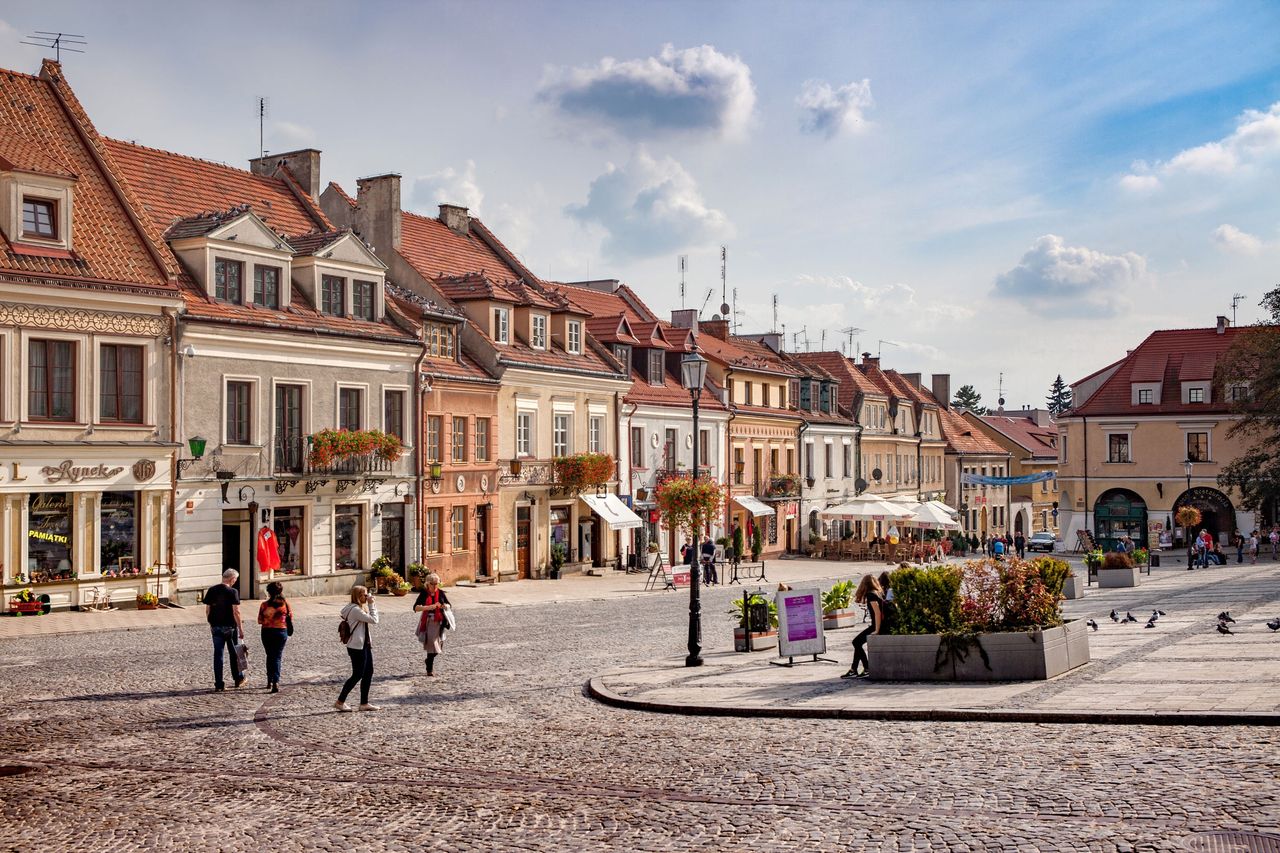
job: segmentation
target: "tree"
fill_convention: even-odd
[[[1052,416],[1057,417],[1073,406],[1072,390],[1064,384],[1062,377],[1059,373],[1051,385],[1049,394],[1046,400],[1048,410]]]
[[[1219,365],[1217,383],[1241,418],[1229,430],[1229,436],[1246,438],[1248,450],[1225,466],[1217,479],[1220,486],[1236,488],[1241,495],[1241,508],[1258,512],[1269,503],[1280,503],[1280,285],[1267,292],[1260,304],[1270,315],[1269,319],[1240,332]],[[1246,392],[1234,397],[1232,389],[1244,388]]]
[[[972,385],[963,385],[957,390],[951,403],[952,407],[967,409],[978,415],[984,415],[988,413],[988,409],[980,404],[981,396]]]

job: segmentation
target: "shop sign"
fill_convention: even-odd
[[[56,466],[45,466],[40,469],[40,473],[49,484],[68,483],[78,483],[87,479],[94,480],[114,478],[123,471],[124,467],[109,467],[104,464],[100,464],[89,466],[75,466],[72,460],[65,460]]]
[[[132,473],[135,479],[140,482],[152,480],[156,473],[156,465],[154,461],[147,459],[143,459],[136,462],[132,467]]]

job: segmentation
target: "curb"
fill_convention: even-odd
[[[630,699],[614,692],[605,686],[602,677],[593,677],[583,686],[586,695],[605,705],[629,710],[691,716],[925,722],[985,722],[1058,725],[1103,723],[1117,725],[1198,726],[1280,726],[1280,713],[1168,712],[1130,712],[1018,711],[951,709],[872,709],[773,707],[742,707],[715,705],[681,704]]]

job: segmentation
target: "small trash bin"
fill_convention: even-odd
[[[1153,553],[1149,557],[1149,567],[1151,568],[1160,567],[1160,555]]]
[[[748,606],[747,622],[749,631],[753,633],[762,633],[770,630],[768,601],[753,600]]]

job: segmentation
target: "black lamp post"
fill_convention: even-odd
[[[1186,541],[1188,552],[1188,561],[1187,570],[1193,570],[1193,541],[1191,537],[1190,525],[1184,525],[1184,537]],[[1193,462],[1189,457],[1184,461],[1184,466],[1186,477],[1188,501],[1185,505],[1189,507],[1189,494],[1191,487],[1191,477],[1193,469]]]
[[[707,360],[695,353],[684,356],[681,363],[681,384],[690,391],[692,407],[693,454],[693,482],[699,479],[699,397],[705,381],[707,366]],[[701,647],[699,559],[699,544],[694,541],[695,559],[690,572],[690,588],[687,667],[702,666]]]

